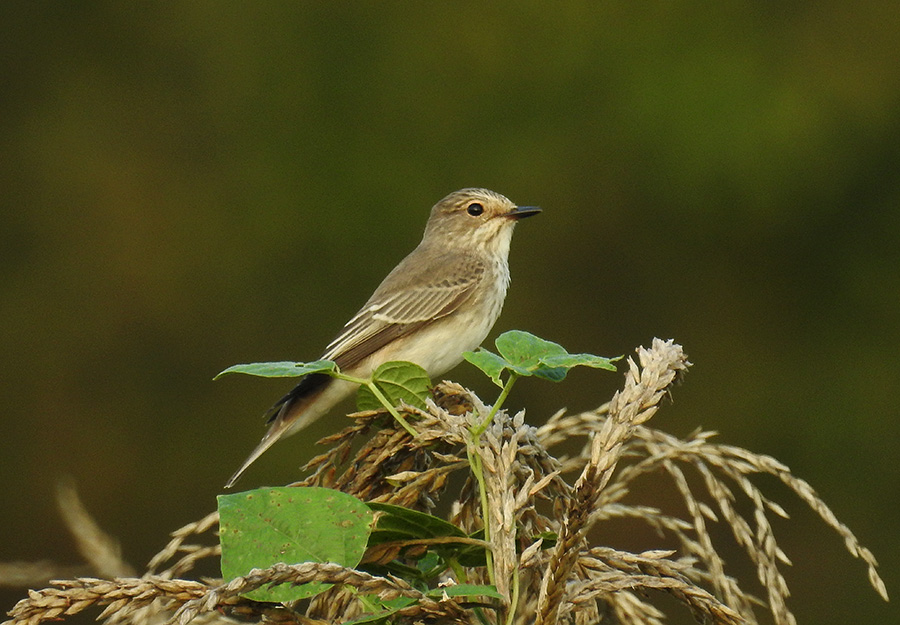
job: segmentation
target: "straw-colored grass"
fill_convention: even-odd
[[[427,596],[401,579],[366,573],[366,562],[385,562],[400,553],[401,545],[384,545],[370,551],[356,570],[332,564],[279,564],[234,580],[185,579],[199,560],[221,555],[215,535],[219,520],[215,513],[178,530],[139,578],[122,562],[117,545],[101,532],[83,509],[69,485],[58,493],[66,519],[91,571],[102,579],[86,577],[54,581],[43,590],[31,591],[10,612],[5,625],[36,625],[101,606],[100,618],[143,625],[231,620],[301,624],[343,622],[361,614],[359,592],[416,600],[391,616],[394,623],[581,623],[662,624],[665,616],[653,599],[665,592],[704,623],[756,624],[757,612],[766,611],[777,625],[794,623],[782,568],[790,562],[777,544],[770,518],[787,516],[781,506],[767,498],[752,479],[762,474],[776,477],[838,533],[848,550],[868,567],[870,583],[886,601],[887,595],[873,556],[836,517],[810,486],[773,458],[715,442],[710,431],[680,439],[646,425],[689,364],[679,344],[658,340],[628,361],[624,387],[606,404],[593,411],[569,416],[561,411],[538,429],[525,424],[523,416],[500,411],[486,432],[474,443],[469,431],[489,411],[479,398],[454,383],[439,384],[428,410],[406,409],[418,434],[414,439],[378,412],[358,413],[354,424],[319,442],[328,449],[306,465],[307,478],[295,484],[335,488],[367,501],[385,502],[433,513],[440,499],[449,500],[449,519],[471,535],[488,524],[494,583],[504,600],[492,606],[474,606],[469,598]],[[636,554],[598,543],[592,530],[613,519],[651,528],[660,536],[661,548]],[[332,589],[297,605],[262,604],[240,595],[270,584],[297,584],[312,581],[334,583]],[[756,568],[756,582],[732,578],[708,526],[723,524]],[[632,502],[631,490],[638,479],[652,479],[681,496],[685,514],[664,512],[652,504]],[[46,564],[0,566],[0,583],[43,584],[55,571]],[[483,507],[468,459],[478,457],[483,468],[487,506]],[[582,451],[571,456],[553,455],[560,442],[584,439]],[[467,583],[489,583],[485,566],[465,570]],[[544,532],[557,536],[549,548],[536,538]],[[763,590],[764,598],[753,597],[749,588]],[[449,571],[443,583],[458,582]],[[464,479],[448,481],[455,472]],[[447,485],[462,484],[455,493]]]

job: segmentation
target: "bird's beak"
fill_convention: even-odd
[[[515,207],[505,215],[508,217],[517,220],[535,215],[543,211],[538,207],[525,206],[523,207]]]

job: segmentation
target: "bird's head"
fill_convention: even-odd
[[[515,223],[520,219],[538,214],[542,209],[535,207],[519,207],[503,195],[484,188],[466,188],[447,195],[433,207],[425,230],[424,241],[430,244],[451,247],[459,247],[491,253],[508,254],[509,246]]]

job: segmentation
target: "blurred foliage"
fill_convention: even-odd
[[[282,382],[210,378],[232,362],[313,359],[395,263],[418,242],[430,205],[462,186],[486,186],[546,212],[518,228],[511,256],[513,286],[495,332],[523,328],[579,351],[616,355],[658,336],[678,339],[696,363],[663,427],[682,434],[699,425],[721,429],[724,439],[776,456],[808,479],[882,561],[889,591],[899,594],[900,471],[896,463],[900,421],[893,393],[900,371],[900,6],[892,2],[586,3],[449,4],[268,2],[260,3],[63,3],[35,0],[0,7],[0,277],[0,338],[4,433],[0,447],[4,501],[0,560],[74,557],[51,504],[54,481],[63,473],[76,476],[88,506],[139,565],[164,543],[166,532],[211,510],[221,485],[265,430],[259,415],[287,388]],[[796,568],[791,582],[801,623],[900,622],[877,598],[833,537],[801,512],[783,531]],[[580,410],[605,400],[619,383],[576,372],[558,389],[522,381],[509,408],[529,406],[529,420],[538,423],[562,404]],[[337,428],[325,419],[308,433],[281,443],[247,474],[248,485],[284,483],[312,451],[304,442]],[[490,383],[465,365],[451,376],[483,393]]]

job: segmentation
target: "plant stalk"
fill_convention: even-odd
[[[379,389],[373,380],[354,377],[341,373],[333,373],[333,377],[367,387],[400,425],[414,438],[419,434],[410,425],[399,413]]]

